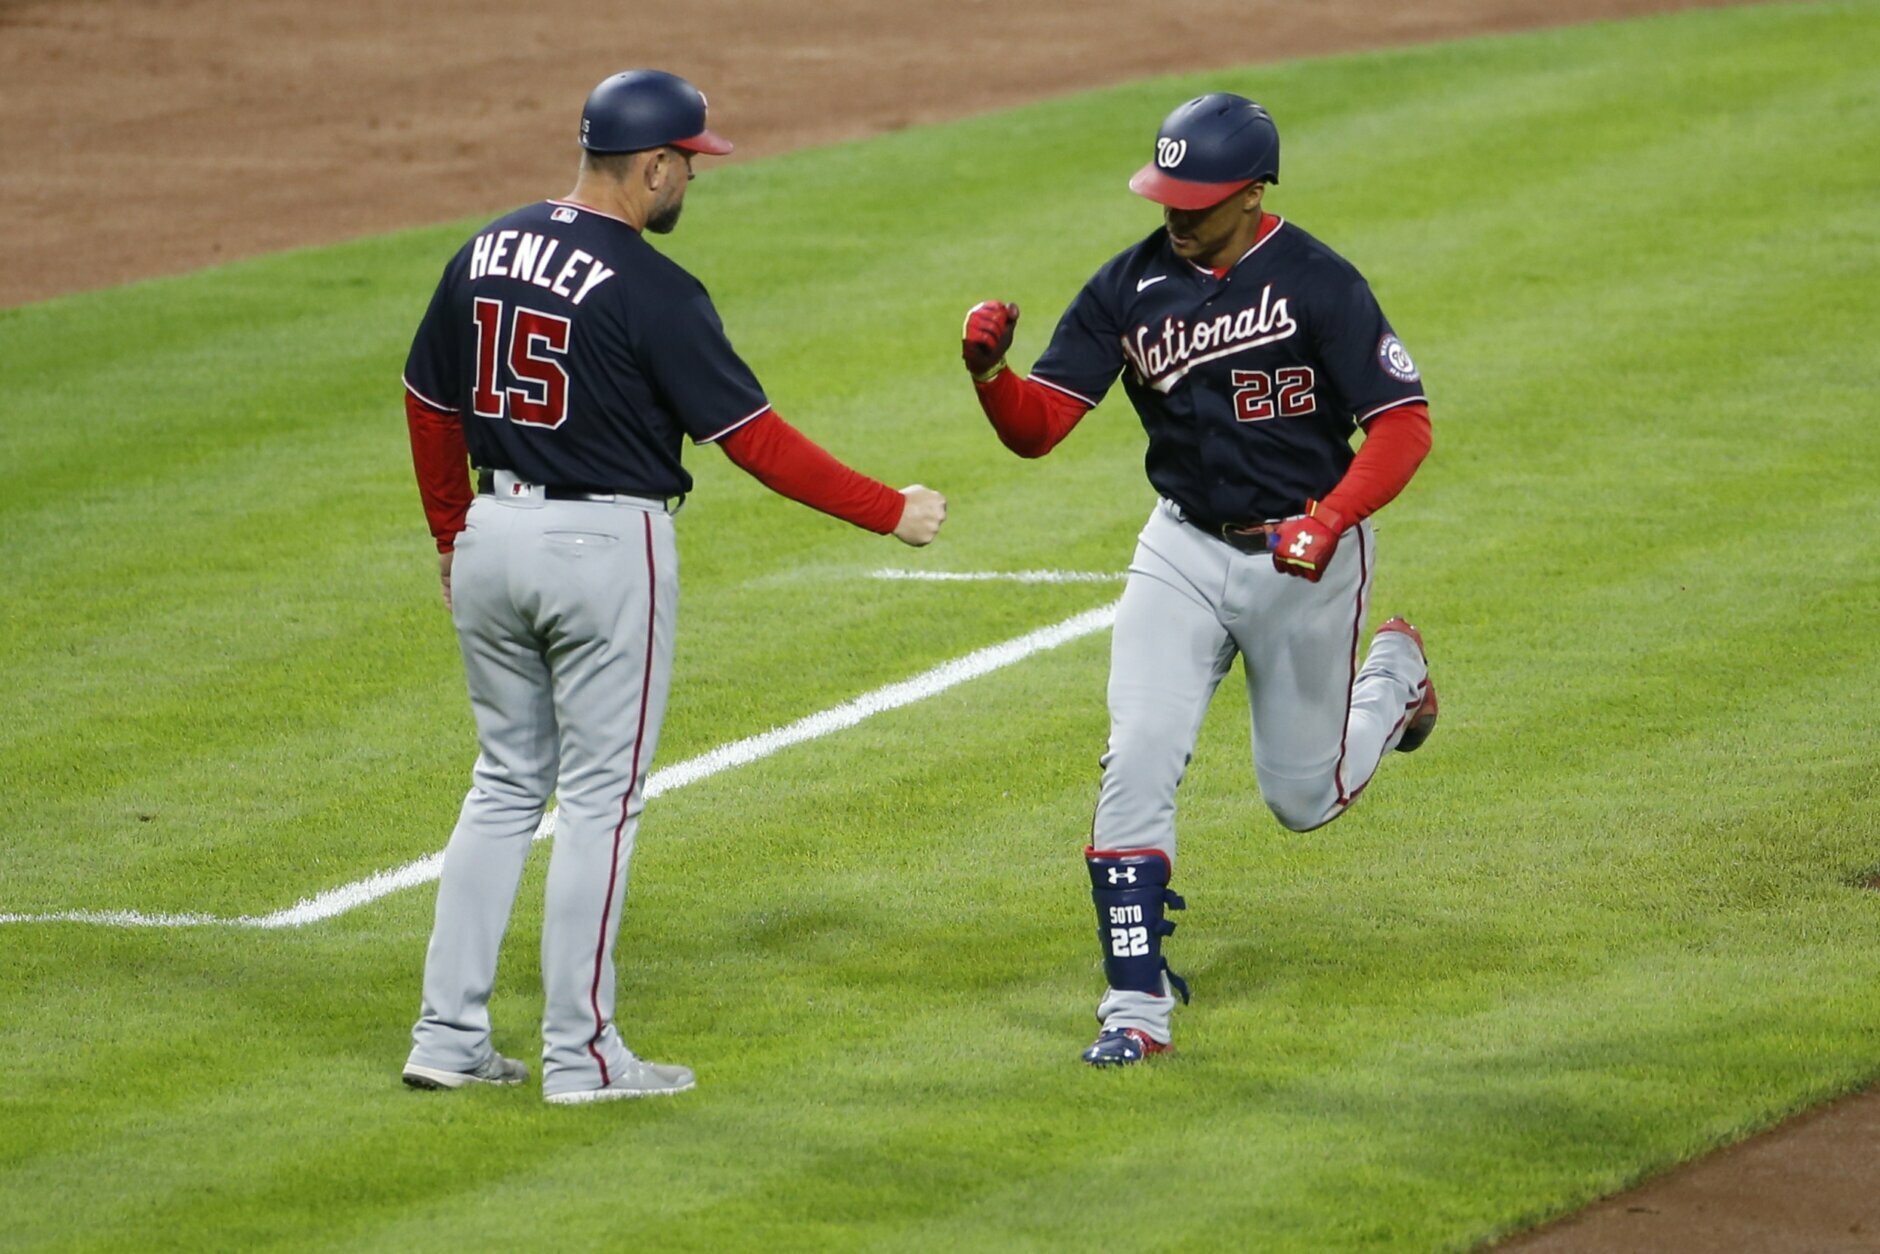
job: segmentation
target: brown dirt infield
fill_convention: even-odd
[[[1410,5],[1381,0],[1189,0],[1164,7],[1137,0],[952,0],[699,0],[659,6],[568,0],[455,0],[451,5],[362,0],[0,0],[0,305],[192,269],[240,256],[493,212],[568,189],[579,104],[595,81],[626,65],[668,66],[699,82],[716,103],[713,121],[740,144],[737,159],[936,121],[1154,74],[1693,6],[1697,0],[1440,0]]]
[[[695,0],[684,6],[598,5],[589,0],[468,0],[448,6],[367,0],[0,0],[0,221],[0,308],[244,256],[464,217],[565,191],[572,173],[574,121],[586,90],[607,73],[631,65],[660,65],[689,75],[715,99],[714,125],[740,141],[739,159],[942,120],[1138,77],[1686,7],[1696,0],[1444,0],[1411,6],[1382,0],[1189,0],[1164,12],[1139,0],[957,0],[947,5],[847,0]],[[1522,1251],[1880,1251],[1880,1091],[1841,1101],[1505,1245]]]

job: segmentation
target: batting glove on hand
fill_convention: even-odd
[[[1019,316],[1019,307],[1015,304],[987,301],[976,305],[967,313],[962,332],[962,359],[976,382],[988,382],[1005,366],[1005,356],[1012,344],[1015,326]]]
[[[1277,571],[1317,583],[1330,563],[1345,525],[1342,518],[1334,511],[1327,510],[1316,501],[1308,500],[1305,513],[1278,524],[1268,536],[1268,545]]]

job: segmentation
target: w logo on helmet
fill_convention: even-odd
[[[1172,169],[1180,165],[1186,154],[1189,141],[1162,137],[1157,139],[1156,154],[1156,164],[1163,169]]]

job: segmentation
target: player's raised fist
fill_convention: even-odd
[[[1326,510],[1316,501],[1308,501],[1306,513],[1286,520],[1268,534],[1268,544],[1276,570],[1317,583],[1333,557],[1343,528],[1343,520],[1334,512]]]
[[[936,537],[946,517],[947,507],[944,495],[916,483],[900,490],[905,499],[902,516],[893,533],[897,539],[913,547],[924,547]]]
[[[1014,304],[986,300],[974,306],[966,316],[962,332],[962,359],[976,381],[984,382],[996,376],[1012,343],[1015,326],[1019,316],[1019,307]]]

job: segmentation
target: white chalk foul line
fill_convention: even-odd
[[[892,581],[947,582],[1009,582],[1029,584],[1061,584],[1119,582],[1126,578],[1123,573],[1088,572],[1043,570],[1004,572],[949,572],[884,568],[869,573],[871,578]]]
[[[1115,604],[1082,613],[1052,626],[977,651],[780,728],[738,741],[653,772],[643,790],[648,799],[775,754],[782,749],[854,726],[870,717],[924,700],[966,682],[1109,627],[1115,618]],[[440,852],[301,901],[268,915],[226,918],[202,914],[145,914],[133,911],[70,911],[36,914],[0,914],[0,924],[70,922],[119,927],[181,927],[226,926],[272,929],[304,926],[341,915],[396,892],[437,880],[444,856]],[[540,840],[553,832],[555,811],[547,813],[534,838]]]

